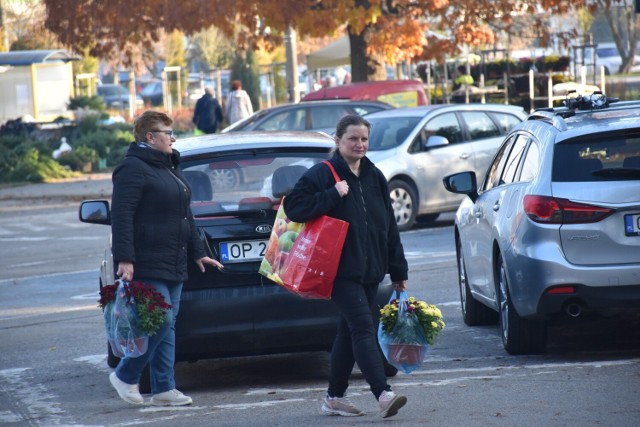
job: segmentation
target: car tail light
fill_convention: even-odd
[[[524,197],[524,209],[529,218],[535,222],[541,223],[560,224],[591,223],[600,221],[613,213],[613,209],[599,207],[587,204],[573,202],[567,199],[544,196],[528,195]]]
[[[574,286],[558,286],[548,289],[547,292],[549,294],[559,295],[566,294],[572,294],[576,292],[576,287]]]

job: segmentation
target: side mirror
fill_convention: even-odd
[[[94,224],[111,225],[111,219],[109,206],[109,202],[105,200],[89,200],[81,202],[79,210],[79,220],[82,222]]]
[[[474,202],[477,197],[477,188],[475,172],[469,171],[467,172],[463,172],[450,175],[443,178],[443,186],[450,192],[458,194],[464,194],[470,197]]]
[[[427,138],[426,142],[424,142],[423,147],[426,149],[431,149],[440,147],[448,145],[449,143],[448,139],[442,136],[436,135],[432,135]]]

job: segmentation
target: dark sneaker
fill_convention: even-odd
[[[354,405],[345,397],[336,397],[330,398],[329,396],[325,396],[322,408],[322,412],[328,415],[353,416],[361,416],[365,413],[359,409]]]
[[[192,404],[192,399],[176,389],[174,389],[166,392],[160,393],[152,396],[150,403],[156,406],[181,406],[188,405]]]
[[[397,395],[391,391],[383,391],[378,400],[381,412],[382,419],[396,415],[399,409],[404,406],[407,402],[406,396],[402,395]]]
[[[109,377],[110,382],[120,397],[125,401],[132,404],[136,405],[140,405],[144,403],[144,399],[139,392],[138,384],[128,384],[120,380],[117,376],[115,372],[112,372]]]

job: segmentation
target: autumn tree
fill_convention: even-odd
[[[95,0],[44,0],[48,10],[47,27],[59,36],[62,42],[75,48],[89,48],[93,54],[101,57],[129,51],[137,44],[146,44],[158,39],[159,30],[173,31],[177,29],[192,34],[213,25],[235,40],[240,50],[261,46],[271,48],[282,43],[282,36],[290,26],[301,36],[317,36],[336,35],[339,29],[345,28],[350,40],[352,81],[365,81],[381,61],[392,64],[401,61],[428,56],[442,57],[447,52],[453,53],[463,44],[472,47],[494,42],[495,33],[486,23],[499,19],[506,29],[511,23],[514,10],[521,14],[529,14],[533,25],[544,31],[549,31],[536,16],[537,7],[542,7],[553,13],[565,13],[576,5],[582,5],[584,0],[308,0],[195,0],[184,2],[174,2],[166,0],[138,0],[134,5],[124,0],[99,1]],[[445,37],[435,37],[428,34],[444,34]]]

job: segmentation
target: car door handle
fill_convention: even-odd
[[[493,206],[492,208],[494,212],[497,212],[500,208],[500,203],[498,202],[496,202]]]
[[[460,158],[464,160],[468,159],[470,156],[470,154],[468,153],[462,153],[461,155],[460,153]]]

